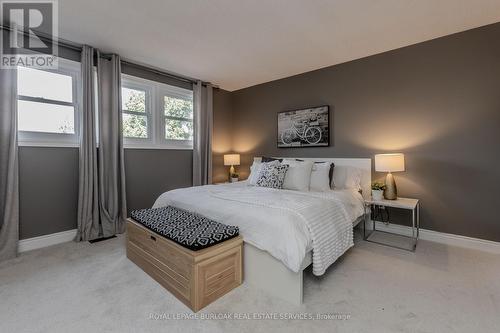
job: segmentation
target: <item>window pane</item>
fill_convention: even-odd
[[[19,66],[17,71],[18,81],[18,94],[27,96],[36,97],[68,102],[73,102],[73,92],[72,77],[70,76]]]
[[[123,116],[123,136],[130,138],[148,138],[147,123],[147,116],[135,115],[128,114],[124,113]]]
[[[122,88],[122,110],[126,111],[141,112],[145,112],[145,100],[146,92],[141,90],[132,89],[126,88]]]
[[[192,99],[190,100],[182,99],[168,96],[164,96],[164,110],[166,116],[184,118],[193,119],[193,103]]]
[[[66,106],[42,103],[18,100],[18,130],[23,131],[43,132],[52,133],[62,133],[73,134],[75,133],[74,124],[74,108],[70,106]]]
[[[185,121],[169,119],[165,119],[165,125],[166,139],[173,140],[193,140],[193,122],[189,121]]]

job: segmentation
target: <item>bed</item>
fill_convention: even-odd
[[[200,186],[169,191],[159,196],[153,207],[173,206],[201,214],[209,218],[225,224],[238,226],[244,241],[244,283],[260,288],[266,292],[298,305],[303,302],[303,270],[312,264],[314,275],[323,275],[328,267],[353,246],[353,227],[363,219],[364,215],[362,192],[366,195],[370,193],[371,175],[371,159],[358,158],[351,159],[333,158],[329,159],[313,158],[303,160],[334,162],[336,166],[350,166],[360,171],[361,179],[361,192],[352,189],[336,190],[325,192],[308,192],[271,189],[248,185],[245,181],[229,184]]]

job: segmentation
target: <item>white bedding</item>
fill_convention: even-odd
[[[160,207],[170,205],[190,211],[196,212],[221,223],[238,226],[245,242],[267,252],[284,263],[291,271],[298,272],[307,252],[313,249],[313,274],[322,275],[329,266],[348,249],[353,245],[353,222],[363,214],[363,200],[360,194],[353,190],[334,190],[326,192],[304,192],[272,189],[247,185],[245,181],[231,184],[202,186],[173,190],[162,194],[156,201],[153,207]]]

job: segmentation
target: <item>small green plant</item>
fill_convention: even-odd
[[[372,182],[371,189],[374,190],[382,190],[382,191],[386,189],[386,185],[383,183],[378,182],[374,182],[373,184]]]

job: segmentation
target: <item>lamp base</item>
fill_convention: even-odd
[[[233,165],[231,165],[229,170],[229,174],[228,181],[231,182],[232,182],[232,177],[233,179],[232,175],[235,173],[235,169]]]
[[[393,200],[397,199],[397,188],[393,175],[389,172],[386,177],[385,183],[386,187],[386,188],[384,192],[384,198],[388,200]]]

